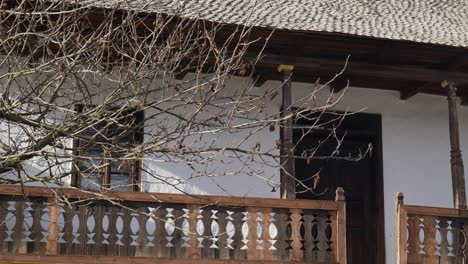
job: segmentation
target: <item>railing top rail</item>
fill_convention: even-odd
[[[33,187],[33,186],[24,187],[16,185],[0,185],[0,196],[17,196],[40,197],[50,198],[59,197],[65,197],[70,199],[93,200],[108,200],[126,202],[145,202],[162,203],[183,204],[216,205],[239,207],[274,208],[307,209],[331,211],[337,211],[339,208],[339,203],[335,201],[321,200],[291,200],[272,198],[258,198],[242,197],[222,196],[161,193],[129,192],[105,192],[107,193],[88,191],[72,188]]]
[[[451,217],[468,217],[468,210],[457,209],[453,208],[433,207],[422,206],[410,205],[403,205],[407,212],[407,214],[418,215],[432,216]]]

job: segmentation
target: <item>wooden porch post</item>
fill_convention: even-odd
[[[404,206],[404,197],[403,193],[397,192],[395,199],[395,229],[396,251],[396,264],[407,264],[407,242],[408,238],[407,229],[407,212]]]
[[[291,116],[292,112],[291,108],[292,104],[291,79],[294,66],[290,65],[279,65],[278,70],[282,75],[282,118],[287,117],[285,121],[282,122],[281,135],[281,144],[280,155],[283,157],[280,159],[281,167],[281,198],[286,199],[295,199],[295,172],[294,159],[292,158],[285,157],[293,154],[291,151],[293,147],[293,131],[292,129],[293,121]]]
[[[448,89],[449,115],[450,134],[451,152],[451,170],[452,176],[453,198],[455,208],[460,209],[467,209],[466,198],[465,183],[464,172],[464,168],[460,146],[459,131],[458,116],[457,103],[456,86],[453,82],[445,81],[442,83],[442,87]]]
[[[336,191],[335,201],[338,203],[337,217],[336,221],[337,225],[336,232],[337,230],[336,241],[336,252],[337,254],[336,259],[338,263],[343,264],[347,264],[346,241],[346,210],[345,193],[343,187],[338,187]]]

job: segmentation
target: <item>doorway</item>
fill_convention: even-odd
[[[347,220],[347,260],[349,264],[366,264],[385,263],[385,252],[383,198],[383,178],[381,140],[381,116],[372,114],[353,114],[341,119],[337,113],[327,113],[321,117],[322,123],[324,120],[327,124],[316,129],[310,129],[311,123],[309,118],[299,119],[295,121],[293,132],[293,139],[296,146],[296,155],[312,153],[315,158],[309,160],[301,159],[295,159],[295,176],[301,183],[296,184],[296,199],[334,200],[336,187],[343,187],[345,191]],[[341,142],[329,136],[333,131],[337,138],[343,138]]]

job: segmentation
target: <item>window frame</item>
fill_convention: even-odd
[[[82,155],[81,147],[82,141],[74,137],[72,144],[73,144],[72,151],[73,155],[72,166],[72,176],[71,185],[78,188],[82,189],[81,182],[83,172],[78,171],[77,169],[80,165],[80,161],[77,157]],[[144,139],[144,111],[133,108],[129,108],[125,111],[131,111],[134,115],[137,127],[133,133],[136,140],[139,144],[142,144]],[[141,190],[141,176],[142,168],[141,170],[142,163],[140,159],[136,159],[131,163],[132,169],[130,174],[131,180],[131,188],[130,192],[136,192]],[[99,191],[109,190],[111,187],[111,177],[112,173],[111,169],[112,163],[112,158],[106,158],[103,152],[102,159],[106,165],[104,171],[105,172],[98,172],[95,174],[103,174],[103,180]],[[86,105],[78,104],[74,106],[76,112],[81,113]],[[126,171],[122,174],[128,174]]]

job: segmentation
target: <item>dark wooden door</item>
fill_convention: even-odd
[[[382,249],[383,243],[383,216],[379,210],[380,203],[382,199],[379,186],[381,178],[379,174],[379,163],[380,155],[376,155],[376,146],[380,145],[376,142],[375,131],[363,131],[362,127],[358,130],[352,131],[354,126],[341,127],[341,131],[347,135],[338,149],[336,140],[330,139],[325,141],[327,133],[323,131],[304,136],[300,129],[295,131],[294,135],[296,139],[302,137],[298,145],[298,154],[302,153],[320,145],[315,154],[316,159],[309,160],[297,159],[295,163],[296,169],[296,177],[303,182],[296,187],[298,199],[334,200],[336,187],[343,187],[345,191],[347,211],[347,258],[349,264],[383,263]]]

